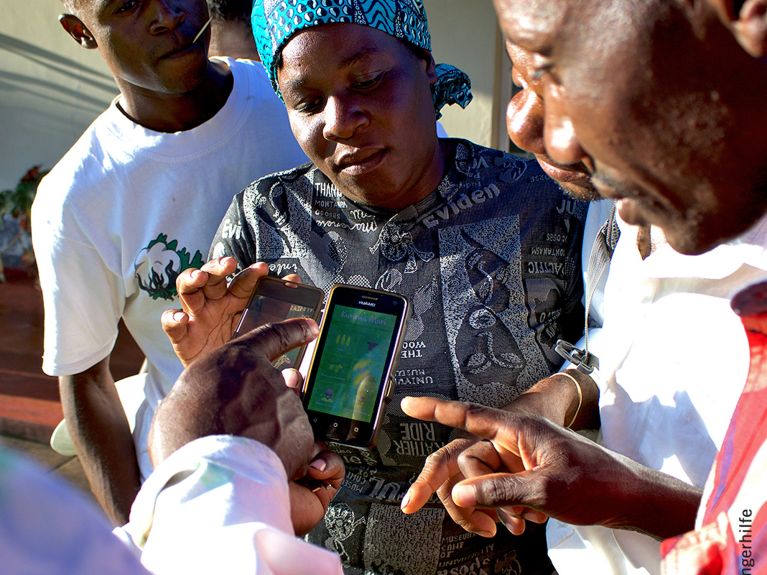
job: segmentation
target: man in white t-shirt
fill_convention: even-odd
[[[66,13],[59,19],[63,27],[83,48],[98,49],[111,71],[121,93],[41,183],[33,210],[33,238],[45,304],[45,331],[44,372],[59,376],[63,409],[72,438],[94,493],[114,523],[124,523],[141,479],[152,469],[146,454],[146,434],[153,411],[182,370],[160,326],[161,311],[176,304],[175,279],[182,270],[200,264],[232,196],[257,177],[300,164],[306,159],[290,133],[284,108],[272,92],[261,64],[227,59],[208,60],[208,32],[197,37],[209,18],[204,0],[124,2],[95,2],[91,0],[64,0]],[[121,317],[148,360],[143,404],[138,412],[133,439],[109,369],[109,359]]]

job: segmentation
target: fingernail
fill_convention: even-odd
[[[327,468],[327,463],[323,458],[319,457],[311,461],[310,466],[311,467],[319,471],[323,471]]]
[[[295,389],[299,387],[301,381],[300,376],[298,371],[292,368],[284,369],[282,373],[286,384],[290,388]]]
[[[184,318],[186,314],[182,311],[178,311],[173,314],[173,320],[177,322],[181,322]]]
[[[401,509],[403,509],[408,506],[412,499],[412,494],[410,488],[406,493],[402,500],[400,505]]]
[[[462,507],[475,507],[475,492],[473,486],[457,484],[453,487],[451,495],[456,504]]]

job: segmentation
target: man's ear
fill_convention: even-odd
[[[757,58],[767,57],[767,0],[745,0],[738,13],[733,15],[733,30],[738,41],[748,53]]]
[[[64,29],[78,44],[87,49],[94,49],[98,46],[96,41],[92,34],[78,17],[71,14],[63,14],[59,16],[59,22]]]

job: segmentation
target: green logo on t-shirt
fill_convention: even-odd
[[[160,299],[173,300],[176,295],[176,279],[181,272],[191,267],[200,268],[203,263],[202,255],[199,251],[195,252],[194,257],[190,259],[190,254],[186,248],[177,249],[178,245],[177,239],[169,242],[166,234],[161,233],[144,248],[138,254],[134,262],[134,273],[140,288],[146,292],[154,299]]]

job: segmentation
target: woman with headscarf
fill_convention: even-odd
[[[205,273],[183,274],[178,289],[183,294],[204,293],[204,284],[263,261],[276,276],[296,272],[303,281],[327,290],[337,281],[398,292],[410,297],[413,313],[395,377],[395,390],[374,452],[338,448],[348,469],[346,482],[309,540],[338,552],[348,573],[414,574],[457,573],[551,573],[543,530],[533,524],[521,538],[500,529],[495,537],[466,534],[438,502],[410,517],[401,513],[399,503],[429,454],[450,441],[450,429],[409,419],[398,406],[403,395],[426,395],[471,401],[501,408],[562,363],[553,349],[557,339],[578,336],[582,326],[579,252],[585,206],[566,198],[561,190],[533,163],[459,139],[437,139],[435,120],[444,104],[466,105],[470,99],[468,77],[454,67],[434,64],[425,12],[421,0],[256,0],[251,21],[261,58],[274,88],[286,104],[294,135],[312,163],[258,180],[235,198],[212,245],[211,256],[216,259],[204,268]],[[190,361],[207,333],[204,318],[188,309],[191,315],[165,314],[165,326],[183,361]],[[222,300],[207,300],[212,317]]]

